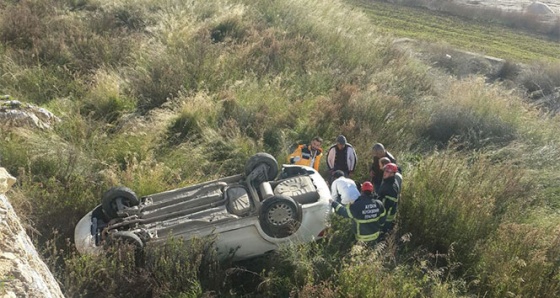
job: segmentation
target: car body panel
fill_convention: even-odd
[[[109,220],[99,205],[80,220],[75,229],[75,244],[80,253],[98,253],[103,250],[104,239],[113,231],[131,231],[138,235],[146,244],[156,244],[165,242],[170,237],[178,237],[186,239],[214,235],[218,253],[223,256],[233,255],[233,259],[244,259],[264,254],[286,243],[301,243],[313,241],[319,238],[328,225],[328,217],[331,210],[329,203],[330,191],[325,181],[317,171],[310,167],[291,165],[283,165],[280,178],[268,181],[259,182],[259,186],[254,186],[252,180],[256,175],[236,175],[142,197],[139,205],[119,211],[119,218]],[[264,231],[261,206],[263,201],[276,195],[292,195],[301,213],[301,224],[289,235],[281,238]]]

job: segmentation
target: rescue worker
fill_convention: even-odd
[[[386,211],[382,202],[374,197],[373,192],[373,184],[366,180],[362,185],[362,193],[355,202],[350,205],[345,206],[331,199],[331,205],[337,214],[344,217],[349,218],[353,220],[353,229],[357,240],[365,242],[369,245],[376,244],[380,238],[382,228],[384,224],[386,216]]]
[[[373,182],[376,192],[379,188],[383,179],[383,169],[380,165],[379,160],[385,157],[389,159],[391,163],[397,164],[395,157],[385,149],[384,145],[380,143],[376,143],[372,148],[373,154],[373,160],[371,165],[370,170],[371,181]]]
[[[384,205],[385,209],[387,213],[387,217],[385,223],[383,227],[383,232],[387,233],[391,231],[393,227],[397,211],[398,203],[399,195],[400,197],[401,183],[395,177],[396,173],[398,173],[398,168],[396,164],[392,163],[388,163],[388,164],[384,166],[383,176],[383,180],[380,187],[379,191],[377,191],[378,199],[382,201]]]
[[[332,200],[340,203],[345,205],[353,203],[360,195],[357,185],[354,180],[351,179],[344,176],[344,172],[340,170],[336,170],[333,176],[335,179],[331,185],[331,190]]]
[[[304,144],[299,146],[295,149],[293,153],[288,156],[288,162],[291,164],[302,165],[312,167],[319,172],[320,161],[322,156],[323,151],[321,147],[323,139],[317,136],[311,140],[310,145]]]
[[[390,159],[386,157],[384,157],[379,160],[379,165],[380,169],[383,169],[386,164],[391,163]],[[402,178],[401,169],[398,165],[398,171],[399,172],[395,173],[395,178],[399,184],[400,185],[402,185]]]
[[[331,175],[330,183],[334,177],[332,177],[335,171],[340,170],[344,173],[346,177],[351,177],[356,167],[357,163],[357,155],[352,145],[348,143],[346,137],[343,135],[339,135],[336,140],[336,144],[332,145],[327,152],[326,160],[328,169]]]

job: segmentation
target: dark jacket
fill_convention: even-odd
[[[395,175],[386,179],[384,179],[377,194],[378,195],[378,199],[382,201],[386,210],[387,214],[386,222],[391,224],[394,220],[396,215],[398,204],[399,194],[400,196],[401,184],[400,179],[395,179]]]
[[[374,155],[372,163],[370,167],[370,174],[372,178],[371,182],[375,185],[380,185],[383,179],[383,169],[379,168],[379,160],[381,159]],[[393,163],[397,164],[396,158],[390,154],[387,150],[384,157],[388,157],[392,164]],[[399,168],[399,173],[400,171],[400,166]]]
[[[347,218],[351,218],[353,221],[354,232],[357,240],[360,240],[366,242],[373,241],[377,241],[380,235],[384,222],[385,224],[386,212],[383,203],[379,200],[375,199],[372,194],[365,194],[363,193],[355,202],[349,205],[345,206],[335,201],[331,204],[337,214]]]
[[[332,145],[328,150],[326,156],[327,167],[331,171],[342,170],[346,174],[354,171],[356,167],[357,163],[357,155],[352,145],[347,142],[345,146],[342,150],[339,150],[336,144]]]

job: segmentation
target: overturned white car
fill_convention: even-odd
[[[123,187],[112,188],[103,195],[102,203],[82,218],[75,228],[75,243],[79,253],[93,253],[101,251],[106,244],[116,240],[125,241],[143,249],[144,245],[165,242],[168,237],[181,237],[187,239],[198,236],[215,235],[218,252],[222,255],[228,255],[233,251],[233,259],[243,259],[260,255],[277,248],[280,244],[290,242],[299,243],[313,241],[322,237],[328,223],[328,217],[331,210],[329,203],[330,192],[326,183],[319,173],[310,167],[291,165],[284,165],[280,174],[277,161],[270,154],[258,153],[249,159],[245,168],[245,173],[139,198],[130,189]]]

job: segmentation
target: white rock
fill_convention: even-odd
[[[7,172],[5,168],[1,167],[0,168],[0,194],[2,194],[6,193],[9,189],[16,181],[16,179]]]
[[[1,287],[3,291],[0,297],[25,297],[64,298],[59,285],[47,266],[42,260],[33,245],[31,240],[23,228],[18,217],[15,213],[13,208],[4,194],[0,193],[0,210],[2,210],[0,229],[0,270],[2,277],[10,277],[2,281]],[[6,192],[13,183],[17,180],[9,174],[4,168],[0,167],[0,185]]]
[[[525,12],[532,14],[539,15],[554,15],[555,13],[547,4],[537,1],[530,3],[525,9]]]

